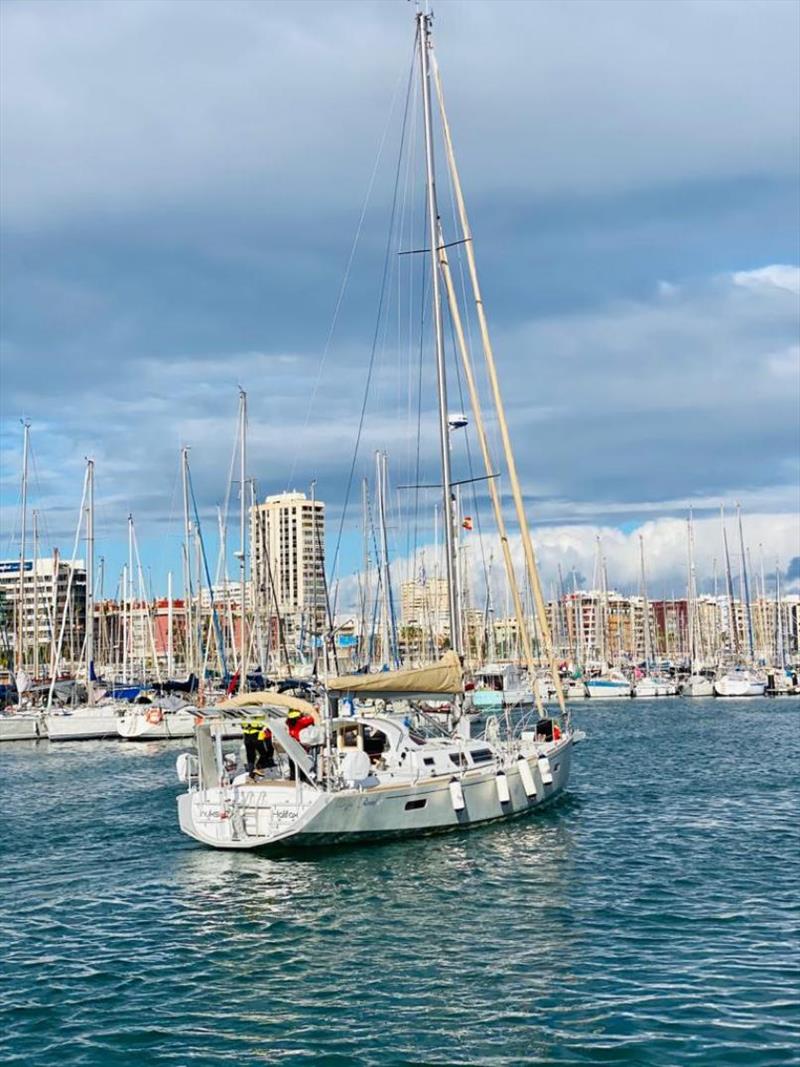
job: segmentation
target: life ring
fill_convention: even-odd
[[[148,711],[145,717],[147,722],[153,725],[159,725],[163,720],[163,711],[158,708],[153,708]]]
[[[199,726],[203,725],[204,721],[205,721],[204,716],[200,715],[195,717],[195,726]]]

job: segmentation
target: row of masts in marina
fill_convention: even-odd
[[[513,656],[527,668],[529,677],[547,670],[558,702],[563,704],[559,663],[565,661],[577,669],[611,664],[626,651],[613,645],[611,598],[604,563],[587,635],[583,616],[571,625],[570,609],[578,604],[559,591],[547,605],[539,574],[510,436],[478,277],[473,244],[436,62],[428,46],[429,23],[419,22],[419,45],[426,176],[426,207],[430,270],[441,467],[442,567],[434,566],[434,580],[443,582],[446,624],[425,623],[415,643],[408,641],[415,624],[398,623],[387,533],[388,474],[385,454],[377,454],[375,496],[377,523],[370,519],[369,489],[363,489],[365,543],[375,542],[372,574],[368,547],[360,583],[355,642],[357,665],[364,668],[396,665],[409,659],[432,659],[449,646],[473,667],[510,649],[498,650],[493,589],[487,584],[482,632],[470,603],[468,551],[458,543],[462,521],[458,484],[451,469],[453,426],[449,417],[443,315],[447,307],[485,471],[485,484],[498,537],[514,637]],[[133,518],[128,519],[128,559],[122,569],[118,619],[100,595],[99,630],[95,627],[94,524],[94,463],[88,460],[74,562],[81,533],[86,546],[86,615],[80,658],[88,680],[101,665],[125,683],[148,676],[159,682],[179,670],[203,678],[211,672],[243,689],[251,672],[296,673],[301,665],[318,674],[335,673],[339,667],[337,591],[325,585],[321,598],[314,580],[312,601],[302,606],[299,623],[287,619],[278,600],[271,571],[278,561],[267,559],[267,579],[255,583],[249,562],[248,520],[256,501],[255,484],[247,475],[247,395],[240,390],[237,443],[233,454],[225,504],[219,516],[217,562],[213,569],[192,482],[188,446],[180,450],[184,538],[181,551],[182,597],[173,597],[171,577],[167,597],[166,649],[159,648],[157,610],[144,578]],[[491,400],[490,416],[496,422],[521,551],[522,567],[515,565],[496,465],[490,450],[476,373],[447,250],[456,245],[463,251]],[[727,647],[721,628],[714,648],[703,649],[692,563],[689,568],[687,637],[689,662],[724,654],[755,659],[757,652],[740,518],[746,643],[734,624]],[[14,651],[16,674],[40,671],[38,637],[31,652],[25,641],[28,428],[26,424],[23,459],[22,525],[18,605],[19,623]],[[433,101],[438,103],[444,154],[454,199],[455,241],[445,241],[438,204],[433,139]],[[76,669],[75,640],[65,656],[64,633],[69,616],[66,607],[60,620],[54,619],[46,671],[53,680],[63,668]],[[239,539],[234,553],[239,576],[228,574],[228,513],[232,486],[239,481]],[[656,658],[659,642],[647,592],[642,556],[642,590],[645,663]],[[727,532],[724,536],[730,618],[735,614]],[[311,550],[325,556],[315,533]]]
[[[34,510],[32,526],[33,563],[26,553],[29,424],[24,425],[21,541],[14,632],[15,673],[50,682],[64,674],[101,675],[119,684],[166,681],[177,674],[236,681],[238,688],[265,675],[329,674],[338,667],[372,669],[435,661],[450,644],[449,614],[443,601],[449,587],[435,537],[429,574],[423,548],[412,561],[412,576],[399,583],[402,595],[400,619],[387,532],[389,487],[387,454],[376,453],[374,488],[365,479],[362,487],[363,565],[358,578],[358,609],[349,615],[336,612],[337,590],[310,604],[298,621],[282,617],[271,579],[259,591],[249,570],[248,516],[255,503],[254,481],[245,476],[247,396],[239,392],[238,452],[231,458],[240,475],[239,542],[234,557],[239,565],[238,581],[229,579],[227,564],[227,516],[233,478],[229,479],[226,502],[218,514],[219,549],[213,582],[191,477],[188,447],[180,450],[184,524],[182,595],[174,596],[172,572],[168,573],[166,598],[154,598],[145,576],[133,516],[127,519],[127,555],[114,600],[104,598],[104,558],[94,579],[94,461],[87,461],[72,565],[82,538],[86,549],[85,607],[70,595],[79,571],[68,565],[65,595],[58,601],[59,580],[44,597],[37,577],[26,596],[28,567],[38,568],[38,520]],[[741,510],[737,505],[739,576],[734,576],[723,512],[724,595],[698,595],[692,515],[687,522],[687,581],[685,598],[653,601],[648,592],[644,539],[640,537],[640,583],[638,596],[624,598],[609,589],[606,559],[598,538],[593,593],[579,591],[574,568],[569,591],[560,572],[545,610],[555,657],[573,673],[639,662],[649,666],[665,660],[697,669],[731,662],[785,666],[797,649],[797,607],[781,600],[780,569],[776,564],[774,597],[768,597],[763,562],[752,601],[749,556],[744,540]],[[468,545],[459,542],[459,531],[466,525],[458,486],[454,487],[454,546],[458,567],[460,637],[465,663],[471,670],[498,659],[519,661],[538,673],[547,666],[531,585],[517,587],[521,613],[510,615],[511,590],[507,586],[505,618],[493,603],[491,554],[482,609],[470,605]],[[33,640],[24,640],[31,608],[36,627]],[[324,565],[324,544],[315,535],[312,548]],[[40,638],[38,620],[44,606],[46,641]],[[407,609],[406,593],[410,589],[419,602]]]
[[[63,596],[64,612],[48,609],[47,623],[50,645],[32,641],[23,665],[37,679],[37,661],[49,681],[49,666],[57,653],[62,673],[76,670],[84,649],[92,647],[96,674],[122,685],[147,680],[160,683],[178,673],[228,680],[239,671],[243,632],[246,637],[246,661],[253,665],[251,684],[258,678],[260,668],[271,676],[325,672],[323,633],[311,614],[291,636],[292,646],[281,646],[279,616],[258,611],[263,606],[246,578],[242,624],[242,587],[236,582],[215,586],[213,593],[196,584],[189,611],[185,597],[173,597],[171,574],[166,598],[148,598],[134,524],[128,519],[128,543],[131,563],[123,567],[118,601],[103,597],[103,561],[99,567],[98,588],[86,605],[95,601],[91,628],[76,620],[73,601]],[[599,559],[600,588],[591,594],[578,590],[573,573],[573,589],[567,593],[562,583],[547,606],[556,654],[572,673],[603,670],[604,665],[661,664],[713,667],[726,662],[785,665],[797,648],[797,598],[769,598],[756,577],[757,597],[749,604],[729,597],[697,596],[695,566],[690,562],[689,596],[655,601],[647,589],[642,542],[642,579],[638,596],[625,597],[608,589],[605,560]],[[338,657],[343,669],[419,664],[436,660],[449,644],[443,600],[445,582],[434,567],[427,579],[401,582],[401,616],[397,617],[385,539],[370,529],[377,566],[373,567],[368,553],[359,585],[359,611],[337,617]],[[482,609],[465,606],[462,615],[466,666],[474,670],[489,660],[521,661],[522,640],[514,617],[496,617],[488,596]],[[538,671],[542,666],[536,621],[526,589],[524,609]],[[750,634],[746,609],[750,609],[755,655],[749,661],[740,654]],[[193,645],[205,651],[201,663],[189,658]],[[190,627],[199,631],[200,641],[190,641]],[[88,467],[88,488],[93,488],[93,467]],[[313,671],[312,655],[321,661]],[[136,586],[127,578],[136,574]]]

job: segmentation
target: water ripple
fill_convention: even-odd
[[[390,845],[279,857],[206,851],[178,834],[173,763],[180,745],[7,745],[0,751],[7,813],[1,870],[0,1053],[7,1064],[208,1067],[245,1062],[275,1064],[487,1064],[783,1065],[800,1063],[798,931],[800,705],[796,702],[641,702],[581,707],[576,715],[590,739],[576,754],[572,791],[558,807],[522,822]]]

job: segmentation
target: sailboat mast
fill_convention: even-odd
[[[240,582],[240,645],[239,668],[239,693],[245,692],[246,686],[247,662],[246,591],[247,550],[246,537],[246,437],[247,413],[247,396],[245,391],[240,389],[240,546],[239,550]]]
[[[134,580],[133,557],[133,516],[129,513],[128,520],[128,552],[126,597],[128,606],[129,624],[128,634],[129,646],[128,662],[133,678],[134,666],[135,629],[134,618]],[[131,679],[125,678],[126,682]]]
[[[644,646],[646,671],[650,670],[652,651],[649,603],[647,591],[646,580],[643,537],[639,534],[641,579],[641,584],[643,604]]]
[[[743,590],[743,605],[747,630],[750,659],[751,664],[754,660],[754,640],[750,600],[748,574],[747,561],[744,544],[741,512],[741,508],[738,502],[736,504],[741,557],[741,567]]]
[[[86,530],[87,553],[86,570],[86,631],[85,650],[87,699],[89,706],[94,706],[94,694],[92,680],[94,656],[94,557],[95,547],[94,524],[94,460],[87,459],[87,499]]]
[[[725,523],[724,506],[720,507],[720,514],[722,529],[724,556],[726,572],[726,581],[729,611],[729,628],[733,641],[734,650],[738,655],[739,649],[739,637],[737,621],[735,617],[735,610],[732,577],[726,527]]]
[[[697,588],[694,550],[693,511],[690,507],[687,523],[688,571],[687,605],[688,613],[688,635],[689,669],[691,674],[695,674],[696,664],[698,657],[698,629],[699,619],[697,603]]]
[[[370,560],[368,534],[369,524],[369,494],[368,479],[364,477],[362,483],[362,512],[363,554],[361,590],[360,635],[360,664],[364,664],[364,651],[367,651],[367,664],[369,661],[369,643],[367,635],[369,606],[371,602],[370,593]]]
[[[39,670],[40,647],[39,622],[39,595],[38,568],[37,564],[39,553],[38,520],[38,513],[35,508],[32,512],[32,549],[33,565],[32,569],[33,583],[33,678],[38,680]]]
[[[174,623],[173,590],[172,584],[173,578],[171,569],[167,576],[167,675],[168,679],[172,678],[174,674]]]
[[[780,569],[778,560],[776,559],[775,564],[776,586],[776,646],[777,662],[779,667],[785,671],[786,661],[784,645],[782,612],[780,582]]]
[[[29,445],[30,423],[26,422],[23,425],[23,449],[21,495],[21,522],[19,572],[19,584],[17,608],[18,619],[15,650],[16,654],[16,669],[17,673],[22,670],[24,663],[25,600],[25,584],[24,580],[27,525],[27,502]]]
[[[318,630],[318,599],[317,576],[317,549],[316,526],[316,480],[311,480],[310,489],[312,524],[312,587],[310,605],[310,621],[309,625],[311,649],[312,676],[317,677],[319,673],[318,650],[319,637]]]
[[[191,559],[191,524],[189,506],[188,466],[188,448],[184,446],[181,450],[181,464],[184,522],[184,535],[183,558],[185,614],[186,665],[187,673],[191,674],[194,669],[194,628],[192,594]]]
[[[536,672],[529,628],[526,622],[522,600],[515,572],[499,490],[494,473],[472,361],[464,330],[444,241],[440,225],[439,230],[439,259],[446,290],[450,313],[467,385],[480,447],[488,480],[487,484],[503,556],[508,586],[513,601],[518,633],[531,680],[535,677]],[[539,688],[534,686],[537,709],[542,712]]]
[[[392,620],[390,583],[391,577],[388,546],[386,506],[387,482],[387,461],[386,454],[379,451],[376,455],[377,502],[380,540],[381,596],[381,656],[385,664],[391,663],[395,656],[394,644],[392,640],[393,626]]]
[[[438,243],[439,221],[436,193],[433,142],[429,50],[431,46],[431,15],[419,11],[417,15],[425,138],[428,238],[430,242],[432,290],[439,412],[439,428],[443,490],[443,509],[448,587],[448,604],[451,648],[460,656],[463,652],[460,621],[458,578],[458,563],[455,546],[449,429],[447,410],[447,391],[443,328],[441,304]]]

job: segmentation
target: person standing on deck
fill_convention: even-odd
[[[315,718],[309,714],[293,709],[288,711],[286,718],[286,722],[289,736],[301,745],[300,734],[306,727],[315,725]],[[296,773],[296,768],[294,762],[290,760],[290,778],[294,781]]]
[[[272,733],[264,716],[252,716],[243,722],[242,727],[248,772],[251,777],[261,770],[275,766],[274,753],[274,746]]]

